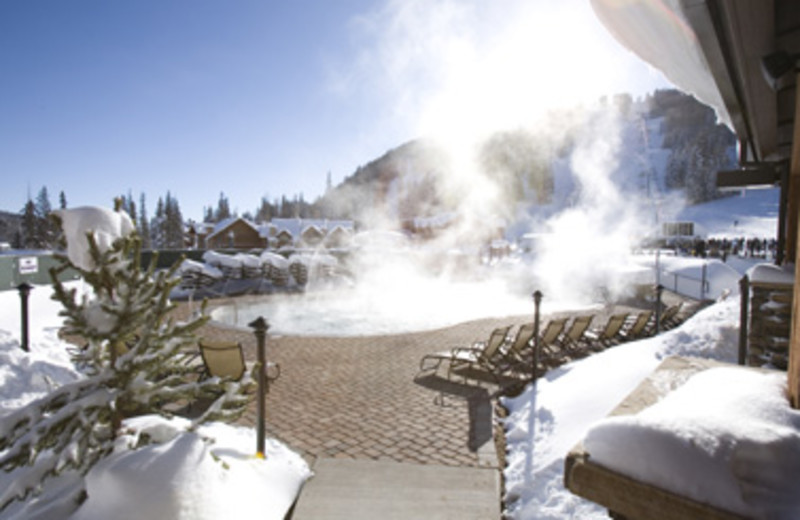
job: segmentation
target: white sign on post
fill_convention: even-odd
[[[19,274],[23,275],[32,274],[36,274],[38,271],[38,257],[20,257],[18,265]]]

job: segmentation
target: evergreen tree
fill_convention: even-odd
[[[165,199],[164,208],[163,234],[164,236],[164,247],[175,249],[180,249],[184,247],[183,240],[184,236],[183,227],[183,221],[178,202],[168,191]]]
[[[165,209],[163,198],[158,197],[155,213],[150,225],[152,248],[159,249],[165,247],[164,229]]]
[[[255,217],[256,222],[262,223],[271,221],[271,220],[275,215],[275,209],[273,205],[269,203],[267,197],[262,197],[261,200],[260,205],[256,212]]]
[[[59,194],[59,205],[60,209],[66,209],[67,207],[67,200],[64,192],[62,189]]]
[[[150,227],[145,204],[145,193],[140,193],[140,202],[139,209],[140,213],[139,222],[139,232],[142,242],[142,248],[149,251],[152,247],[152,242],[150,232]]]
[[[135,235],[120,238],[106,251],[100,250],[92,234],[87,233],[89,251],[95,267],[90,270],[71,264],[63,257],[61,266],[51,271],[55,297],[62,305],[66,333],[84,338],[88,344],[73,359],[84,367],[86,377],[61,387],[0,419],[0,468],[7,472],[15,471],[17,485],[0,491],[0,511],[16,500],[22,500],[46,490],[48,479],[70,469],[85,476],[93,465],[111,452],[123,418],[132,415],[155,413],[167,416],[169,408],[200,397],[213,399],[211,406],[192,422],[191,428],[209,420],[233,420],[242,414],[249,400],[246,392],[253,386],[249,374],[239,382],[216,378],[197,381],[181,356],[182,349],[195,343],[194,333],[207,318],[198,318],[185,323],[176,323],[169,315],[174,306],[169,299],[170,292],[179,280],[175,275],[177,264],[169,271],[156,272],[152,261],[148,270],[142,270],[139,262],[140,242]],[[68,267],[76,268],[93,290],[92,296],[79,296],[75,289],[66,289],[57,276]]]
[[[36,207],[33,201],[29,198],[24,207],[22,213],[21,232],[22,238],[21,242],[23,248],[36,249],[40,247],[37,233],[38,223],[36,211]]]
[[[217,209],[214,216],[214,221],[219,222],[232,216],[231,214],[229,202],[226,196],[221,191],[218,203]]]
[[[134,199],[133,199],[131,191],[129,189],[127,196],[123,198],[123,208],[128,214],[135,226],[138,228],[137,219],[138,218],[136,206]]]
[[[35,239],[36,247],[41,248],[48,248],[54,245],[57,230],[50,216],[52,209],[49,199],[47,188],[43,186],[38,193],[35,205],[35,215],[36,219],[35,232]]]

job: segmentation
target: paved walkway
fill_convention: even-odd
[[[339,338],[267,336],[267,358],[281,364],[281,378],[271,385],[266,401],[267,435],[281,440],[303,456],[317,473],[303,492],[295,512],[300,518],[370,518],[369,512],[382,511],[377,517],[393,518],[386,507],[394,507],[401,513],[416,500],[443,513],[439,518],[470,518],[464,515],[448,516],[469,489],[484,489],[474,497],[490,514],[481,513],[473,518],[498,518],[500,509],[499,463],[494,440],[493,398],[498,386],[489,383],[450,381],[437,374],[419,374],[419,361],[425,354],[487,338],[493,327],[512,324],[518,325],[531,320],[531,315],[505,318],[474,321],[434,331],[370,337]],[[212,339],[241,341],[248,361],[256,360],[254,333],[210,323],[202,328],[199,335]],[[255,425],[255,402],[239,422],[248,425]],[[399,485],[417,487],[418,493],[405,496],[396,493]],[[599,312],[594,324],[601,324],[616,308]],[[178,312],[186,315],[188,307],[182,303]],[[368,504],[384,504],[377,509],[369,509]],[[328,516],[318,516],[324,509]]]
[[[271,385],[266,401],[267,434],[281,440],[298,452],[310,463],[319,458],[365,459],[454,466],[497,467],[497,462],[492,433],[492,406],[490,398],[496,387],[487,382],[478,387],[473,380],[465,384],[429,374],[418,377],[419,361],[424,354],[486,338],[494,327],[503,324],[520,324],[530,317],[522,316],[502,319],[487,319],[429,332],[385,336],[344,338],[300,337],[267,337],[267,358],[281,364],[281,378]],[[232,329],[209,323],[199,333],[205,337],[241,341],[248,361],[255,360],[255,338],[252,332]],[[240,421],[249,425],[255,424],[255,404]]]
[[[499,470],[485,468],[472,468],[365,460],[319,459],[314,466],[315,476],[306,484],[292,515],[292,520],[400,520],[415,519],[438,520],[493,520],[501,518]]]

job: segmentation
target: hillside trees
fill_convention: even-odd
[[[718,198],[719,193],[715,186],[717,170],[733,168],[735,160],[731,153],[735,144],[735,135],[726,127],[717,123],[715,114],[712,109],[700,103],[693,97],[674,90],[655,91],[651,99],[651,117],[663,117],[662,131],[664,136],[662,146],[671,150],[666,167],[665,184],[668,189],[683,189],[691,203],[699,203]]]
[[[43,186],[40,190],[35,200],[29,199],[24,206],[21,212],[22,216],[18,239],[15,239],[15,246],[30,249],[47,249],[52,248],[56,245],[58,230],[50,216],[52,209],[49,199],[47,188]]]
[[[183,219],[177,199],[168,191],[164,198],[159,198],[157,204],[155,214],[150,224],[150,228],[152,247],[160,249],[179,249],[184,246],[183,233]]]

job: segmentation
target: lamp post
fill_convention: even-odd
[[[17,286],[19,292],[21,303],[21,347],[24,351],[29,352],[29,330],[28,326],[29,322],[28,315],[28,300],[30,292],[33,288],[33,286],[25,282],[23,282]]]
[[[535,307],[534,312],[534,349],[532,373],[532,381],[536,382],[537,376],[537,371],[539,363],[540,348],[539,341],[540,315],[540,306],[543,295],[538,289],[533,294],[533,298]]]
[[[263,317],[259,317],[247,325],[253,329],[257,342],[257,382],[258,386],[257,405],[257,420],[256,424],[257,434],[257,444],[256,457],[264,459],[265,443],[265,397],[268,390],[268,380],[266,376],[266,335],[269,325]]]
[[[661,319],[661,308],[662,294],[664,287],[660,283],[655,286],[656,293],[655,302],[655,335],[658,335],[660,333]]]

